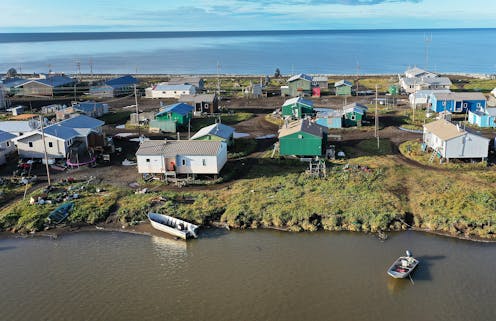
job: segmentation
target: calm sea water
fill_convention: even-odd
[[[278,67],[284,75],[301,72],[312,73],[347,74],[366,73],[400,73],[410,66],[416,65],[440,72],[495,73],[496,69],[496,29],[442,29],[436,30],[367,30],[345,31],[270,31],[248,32],[145,32],[125,33],[37,33],[14,34],[0,33],[0,72],[14,67],[25,72],[47,72],[50,68],[55,71],[76,73],[78,61],[82,72],[109,73],[179,73],[200,74],[217,73],[217,63],[222,74],[273,74]],[[428,55],[426,55],[426,37],[432,39],[428,44]]]
[[[186,243],[169,239],[113,233],[88,233],[65,236],[59,240],[37,239],[0,239],[0,279],[2,283],[0,294],[0,320],[218,320],[423,320],[480,321],[496,320],[496,279],[493,274],[496,263],[496,244],[481,244],[410,232],[393,234],[387,242],[380,242],[371,235],[344,233],[302,233],[296,234],[268,231],[226,231],[211,230],[202,232],[200,239]],[[408,280],[394,280],[386,275],[386,269],[407,247],[422,261],[413,276],[414,285]]]

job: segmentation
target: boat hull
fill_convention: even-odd
[[[418,260],[412,257],[400,257],[391,265],[387,272],[391,277],[398,279],[400,279],[408,277],[417,266],[420,262]]]
[[[148,216],[150,222],[153,228],[171,235],[185,240],[189,238],[197,238],[196,231],[198,226],[188,222],[166,215],[154,213],[149,213]]]

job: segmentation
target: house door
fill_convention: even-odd
[[[462,102],[460,101],[455,101],[454,112],[462,112],[463,108]]]

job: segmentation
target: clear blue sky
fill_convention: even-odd
[[[297,0],[220,0],[216,1],[200,0],[92,0],[78,1],[56,0],[41,0],[3,1],[0,5],[2,16],[0,20],[0,32],[73,31],[166,31],[189,30],[264,30],[287,29],[385,29],[408,28],[481,28],[496,27],[496,1],[492,0]]]

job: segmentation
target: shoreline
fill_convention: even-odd
[[[163,237],[168,239],[182,241],[167,234],[156,230],[147,222],[140,222],[142,223],[127,227],[104,223],[100,224],[76,226],[66,226],[38,232],[23,234],[15,232],[5,231],[0,232],[0,239],[21,238],[44,238],[57,239],[66,235],[89,232],[113,232],[124,233],[134,235]],[[398,233],[410,231],[455,239],[477,243],[496,244],[496,239],[486,239],[478,237],[470,237],[462,235],[454,235],[447,232],[412,227],[405,230],[395,231],[387,231],[383,233],[397,232]],[[201,229],[215,229],[224,230],[228,232],[232,230],[268,230],[291,233],[314,233],[310,231],[298,231],[300,232],[291,231],[287,228],[280,228],[263,226],[263,227],[241,229],[232,227],[226,228],[226,225],[219,222],[212,222]],[[348,230],[334,231],[328,231],[321,229],[314,232],[319,232],[338,233],[342,232],[363,234],[364,235],[372,234],[377,236],[379,233],[369,232],[361,232]]]

